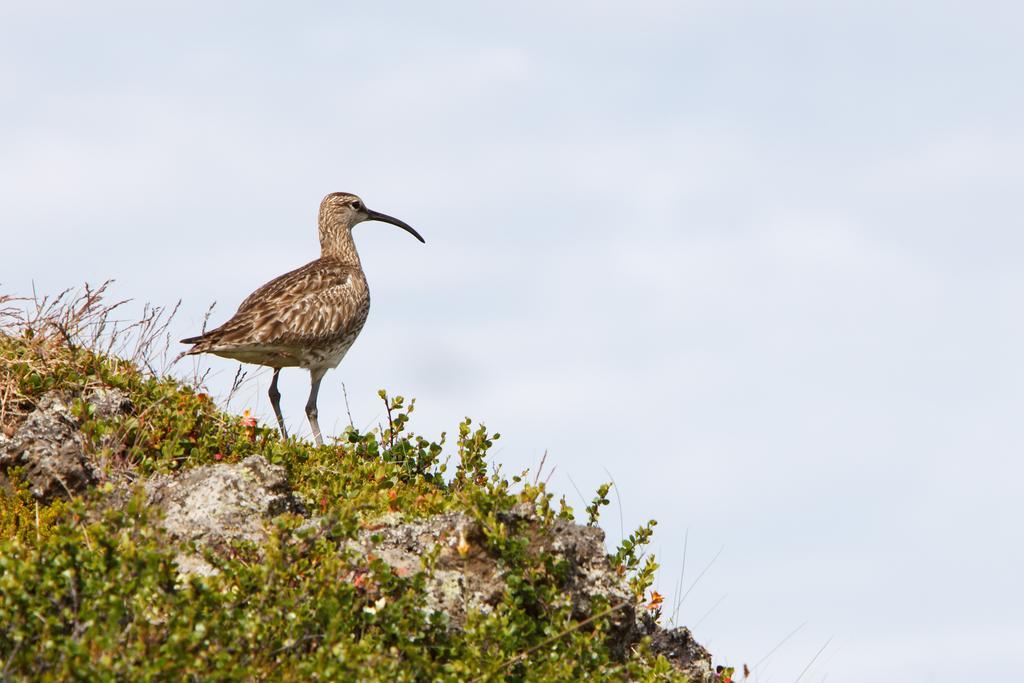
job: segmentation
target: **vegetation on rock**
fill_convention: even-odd
[[[643,604],[657,564],[644,551],[653,523],[635,532],[607,559],[609,573],[622,579],[621,595],[590,595],[584,615],[566,587],[572,569],[564,557],[536,539],[573,520],[574,511],[534,474],[505,475],[487,459],[496,435],[466,419],[452,438],[427,439],[408,430],[415,402],[381,392],[389,421],[366,434],[350,427],[333,444],[317,448],[299,439],[281,440],[277,430],[222,411],[197,383],[190,385],[153,368],[168,316],[156,309],[129,330],[113,330],[102,289],[35,303],[26,315],[12,298],[0,298],[0,455],[0,522],[0,679],[295,679],[411,681],[428,680],[687,680],[678,666],[656,652],[641,625],[659,617],[660,606]],[[202,466],[237,464],[254,455],[283,468],[290,491],[305,514],[287,511],[268,521],[265,542],[236,541],[224,547],[190,547],[214,569],[206,575],[183,573],[175,562],[181,550],[165,532],[142,484]],[[383,524],[424,520],[453,513],[472,521],[473,534],[455,539],[458,555],[484,554],[505,582],[490,609],[469,609],[455,629],[445,613],[430,608],[429,580],[441,550],[424,554],[418,571],[402,571],[363,547]],[[32,495],[25,458],[14,445],[19,429],[46,396],[65,397],[90,471],[86,487],[49,498]],[[98,389],[123,391],[124,410],[99,410],[89,396]],[[595,525],[607,490],[604,486],[586,516]],[[624,615],[629,615],[630,634],[621,635]],[[514,522],[526,509],[530,523]]]

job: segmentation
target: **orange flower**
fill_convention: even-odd
[[[647,609],[652,611],[658,609],[662,604],[664,599],[662,595],[656,591],[652,591],[651,596],[651,600],[646,606]]]
[[[459,529],[459,539],[456,548],[460,556],[465,557],[470,550],[470,545],[466,537],[464,529]]]

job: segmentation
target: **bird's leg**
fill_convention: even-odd
[[[327,370],[311,370],[311,391],[305,408],[306,414],[312,429],[314,438],[318,446],[323,446],[323,441],[318,421],[317,399],[320,383]]]
[[[280,401],[281,395],[278,389],[278,376],[281,368],[274,368],[272,380],[269,390],[269,397],[281,431],[282,438],[287,439],[288,436],[280,407]]]

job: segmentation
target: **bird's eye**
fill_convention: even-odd
[[[363,211],[364,208],[361,202],[356,202],[352,204],[352,208],[356,211]]]

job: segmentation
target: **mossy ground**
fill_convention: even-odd
[[[318,448],[298,439],[281,440],[276,430],[224,412],[200,389],[143,368],[148,364],[97,351],[95,343],[78,344],[83,327],[101,311],[93,302],[85,313],[50,310],[6,326],[0,334],[0,428],[9,434],[45,392],[59,388],[75,395],[97,385],[123,389],[133,401],[131,414],[96,420],[83,400],[73,406],[104,481],[78,500],[37,504],[12,468],[0,487],[0,679],[247,680],[682,680],[667,662],[637,645],[624,660],[614,658],[606,640],[609,605],[598,600],[590,619],[579,621],[559,588],[557,562],[535,553],[500,521],[501,513],[526,502],[548,523],[574,514],[533,476],[505,476],[486,459],[495,436],[466,419],[451,440],[418,437],[407,430],[414,403],[383,395],[389,424],[365,434],[349,428],[336,443]],[[180,578],[173,563],[175,549],[167,545],[140,499],[98,516],[96,502],[133,479],[218,462],[234,462],[256,453],[286,468],[291,485],[312,512],[328,521],[315,533],[300,527],[301,517],[279,516],[269,542],[261,549],[239,545],[228,556],[207,554],[220,573],[209,578]],[[451,510],[465,511],[481,523],[487,547],[508,569],[508,590],[493,614],[474,614],[462,630],[448,630],[442,617],[424,612],[423,575],[397,576],[385,563],[346,551],[344,543],[375,518],[392,511],[413,519]],[[639,602],[650,584],[655,564],[641,553],[648,526],[609,559],[629,579]],[[595,521],[603,493],[588,512]]]

